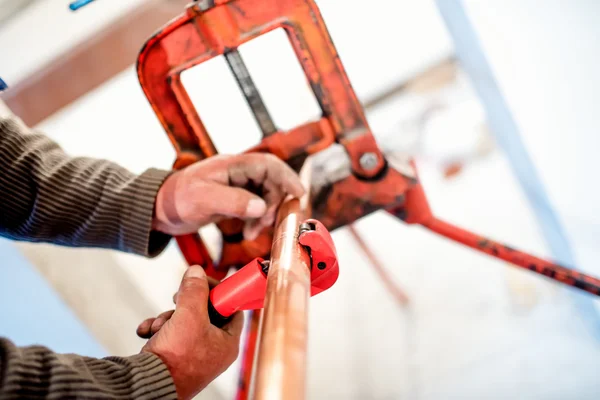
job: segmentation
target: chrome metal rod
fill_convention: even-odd
[[[265,137],[270,136],[278,131],[259,92],[253,80],[241,55],[237,49],[233,49],[224,54],[226,61],[238,84],[253,114],[256,121]]]

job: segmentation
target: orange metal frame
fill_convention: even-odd
[[[322,117],[286,132],[279,131],[265,132],[262,142],[248,151],[271,152],[298,169],[307,157],[336,143],[343,146],[351,161],[351,172],[346,178],[330,184],[312,196],[312,217],[318,219],[331,231],[378,210],[384,209],[407,223],[417,223],[455,241],[545,276],[595,295],[600,295],[600,280],[521,252],[438,220],[431,213],[422,187],[417,178],[405,176],[389,165],[376,143],[356,95],[350,83],[319,11],[313,0],[216,0],[191,3],[181,16],[173,20],[147,41],[139,56],[137,70],[142,88],[176,150],[177,158],[173,167],[178,169],[216,154],[216,149],[181,81],[182,72],[219,55],[230,56],[241,45],[274,29],[282,28],[286,33],[322,111]],[[218,224],[224,240],[221,258],[216,261],[211,259],[199,234],[178,237],[177,241],[188,263],[203,265],[211,276],[222,279],[231,267],[240,267],[256,257],[268,258],[273,238],[273,229],[265,229],[254,242],[243,240],[241,233],[243,224],[240,220],[227,220]],[[253,313],[253,328],[249,332],[238,399],[246,399],[252,367],[257,313]]]
[[[271,152],[284,160],[300,160],[337,142],[344,146],[352,159],[353,175],[327,189],[328,197],[314,206],[314,216],[331,229],[347,224],[375,210],[400,205],[409,183],[400,173],[389,168],[371,133],[360,104],[350,84],[316,5],[310,0],[237,0],[233,1],[217,1],[204,11],[196,2],[188,8],[185,14],[173,21],[148,41],[140,55],[137,68],[141,85],[177,152],[176,169],[218,153],[179,77],[183,71],[238,47],[242,44],[274,29],[283,28],[287,34],[323,112],[322,118],[287,132],[277,132],[267,137],[257,146],[249,151]],[[207,266],[207,271],[222,279],[229,267],[243,265],[253,258],[267,256],[271,245],[272,231],[266,230],[255,242],[225,240],[221,261],[215,266],[198,235],[183,236],[177,239],[188,262]],[[230,220],[218,224],[225,238],[238,237],[242,227],[241,221]],[[372,160],[369,170],[363,167],[359,159],[367,152]]]

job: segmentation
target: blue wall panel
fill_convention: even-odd
[[[101,347],[69,308],[28,261],[10,242],[0,238],[0,336],[8,338],[20,346],[35,344],[41,344],[49,347],[56,352],[65,353],[74,353],[96,357],[102,357],[107,355],[105,350]],[[75,266],[65,266],[66,270]]]

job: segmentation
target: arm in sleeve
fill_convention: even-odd
[[[13,116],[0,119],[0,235],[15,240],[52,243],[67,246],[109,248],[151,257],[160,253],[167,245],[171,236],[152,230],[154,204],[158,190],[169,172],[151,168],[138,176],[109,161],[80,157],[70,157],[51,139],[26,127],[21,120]]]
[[[10,400],[25,399],[81,399],[156,400],[177,399],[176,390],[170,374],[166,366],[159,357],[151,353],[143,353],[128,357],[109,357],[100,359],[67,354],[57,354],[41,346],[17,347],[10,341],[0,338],[0,399]]]

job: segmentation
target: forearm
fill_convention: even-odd
[[[69,157],[54,141],[43,135],[26,128],[16,118],[0,118],[0,235],[17,240],[48,242],[75,247],[96,247],[109,248],[149,256],[156,255],[166,246],[170,237],[152,230],[152,223],[154,203],[158,189],[169,172],[151,169],[140,175],[135,175],[114,163],[103,160]]]
[[[57,354],[42,346],[17,347],[8,340],[0,338],[0,399],[57,399],[61,398],[78,399],[115,399],[128,400],[177,399],[175,386],[167,368],[160,358],[150,353],[144,353],[129,357],[111,357],[100,359],[85,357],[69,354]]]

